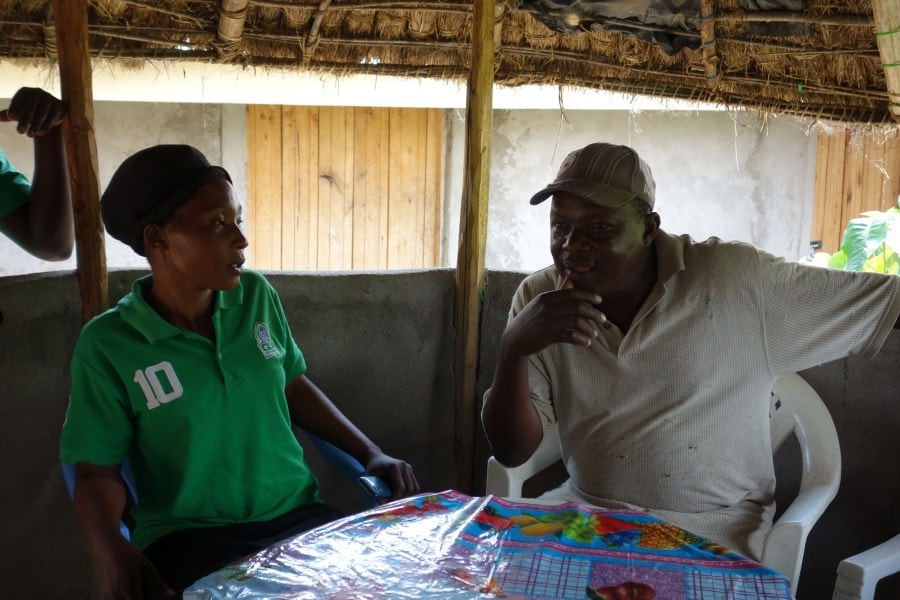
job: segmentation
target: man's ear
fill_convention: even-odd
[[[143,231],[145,254],[151,250],[163,250],[167,249],[167,241],[166,243],[164,232],[161,226],[156,224],[146,225]]]
[[[645,245],[651,244],[655,239],[659,230],[660,224],[660,216],[656,212],[651,212],[644,218],[644,234],[643,238]]]

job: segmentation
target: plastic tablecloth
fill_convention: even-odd
[[[786,577],[748,558],[639,511],[608,510],[571,503],[549,506],[494,497],[471,497],[451,490],[407,498],[347,517],[283,541],[197,581],[184,594],[185,600],[237,598],[242,599],[466,599],[471,598],[625,600],[791,600],[790,587]]]

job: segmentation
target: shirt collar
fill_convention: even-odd
[[[144,336],[151,345],[166,339],[183,334],[183,330],[163,319],[147,302],[145,296],[145,290],[152,284],[152,275],[147,275],[134,281],[131,292],[116,303],[118,310],[123,320]],[[230,309],[241,304],[243,297],[243,286],[241,282],[232,290],[221,291],[216,294],[216,312]]]
[[[655,245],[657,256],[657,268],[659,281],[665,282],[672,278],[677,272],[685,270],[684,257],[684,242],[682,238],[667,233],[660,229],[655,239]]]

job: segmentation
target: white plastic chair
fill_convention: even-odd
[[[839,442],[831,416],[821,399],[812,387],[797,374],[785,374],[776,380],[770,403],[770,425],[772,450],[774,455],[792,433],[798,438],[802,457],[802,472],[799,494],[780,517],[766,536],[760,561],[787,576],[791,582],[792,594],[796,592],[807,537],[812,527],[836,495],[839,486],[841,466]],[[493,456],[488,460],[486,490],[488,494],[514,498],[522,498],[522,486],[526,480],[561,459],[559,430],[554,426],[547,432],[538,448],[526,462],[515,468],[504,467]]]
[[[837,567],[837,578],[832,600],[872,600],[879,580],[889,575],[900,572],[900,534],[870,549],[843,560]]]

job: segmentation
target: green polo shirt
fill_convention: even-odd
[[[298,506],[321,502],[316,481],[310,471],[292,429],[285,394],[286,383],[306,372],[305,360],[294,341],[276,292],[260,273],[246,270],[237,289],[218,293],[214,315],[215,342],[164,321],[143,299],[152,276],[136,280],[132,289],[116,306],[90,321],[82,331],[71,363],[72,391],[61,443],[60,460],[70,463],[82,461],[98,465],[116,465],[127,457],[134,471],[139,501],[132,512],[137,524],[131,541],[142,549],[165,534],[184,529],[270,520]]]
[[[4,152],[0,149],[0,217],[5,216],[26,202],[29,198],[31,187],[26,177],[12,166]]]

